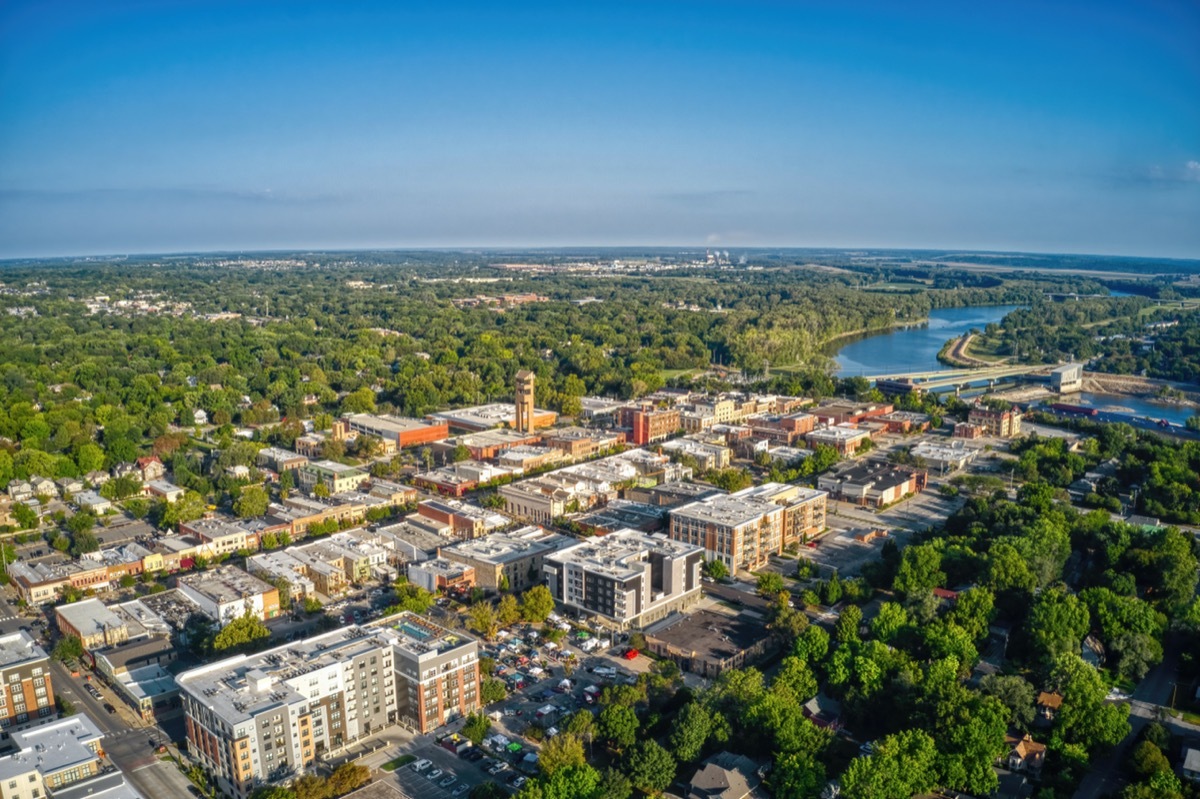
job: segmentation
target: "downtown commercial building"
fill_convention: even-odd
[[[479,708],[478,646],[473,638],[444,629],[415,614],[403,613],[373,627],[352,626],[248,656],[239,656],[187,671],[178,676],[184,704],[189,751],[219,789],[236,799],[246,799],[258,786],[292,780],[327,754],[340,752],[346,745],[399,723],[424,734]]]

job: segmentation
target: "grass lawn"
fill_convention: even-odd
[[[384,764],[380,767],[382,771],[390,772],[416,761],[416,756],[411,754],[404,754]]]

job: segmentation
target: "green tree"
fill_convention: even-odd
[[[543,585],[538,585],[529,589],[523,594],[521,607],[522,617],[525,621],[533,623],[543,623],[554,609],[554,600],[549,588]]]
[[[20,529],[36,529],[39,525],[39,517],[36,511],[27,504],[21,502],[17,502],[12,505],[11,512]]]
[[[91,510],[80,510],[68,519],[66,523],[67,529],[75,536],[91,530],[95,525],[97,521],[97,517]]]
[[[480,712],[472,713],[467,716],[461,733],[469,740],[476,745],[481,745],[483,741],[487,736],[491,727],[491,721],[486,715]]]
[[[597,728],[600,736],[618,750],[624,750],[633,744],[637,739],[639,724],[637,716],[631,706],[612,704],[603,709],[597,718]]]
[[[560,733],[547,741],[541,748],[538,758],[538,765],[542,773],[547,776],[551,776],[560,769],[572,767],[582,767],[586,765],[586,761],[581,741],[577,736],[566,733]]]
[[[600,781],[593,799],[629,799],[633,792],[633,786],[628,777],[617,768],[609,767],[602,772]]]
[[[76,558],[85,553],[95,552],[100,549],[100,542],[96,535],[89,530],[85,530],[72,536],[70,551]]]
[[[388,610],[388,615],[407,611],[420,614],[426,613],[435,601],[433,595],[419,586],[405,582],[395,585],[395,591],[398,602]]]
[[[1135,746],[1129,758],[1130,770],[1141,780],[1145,780],[1160,771],[1170,771],[1172,766],[1160,748],[1150,741],[1144,739]]]
[[[1053,662],[1049,682],[1063,697],[1062,704],[1055,716],[1053,729],[1055,736],[1068,743],[1076,743],[1090,751],[1105,746],[1114,746],[1127,735],[1130,729],[1128,718],[1129,708],[1127,704],[1110,704],[1106,702],[1107,690],[1099,672],[1075,654],[1059,655]]]
[[[913,729],[904,731],[883,739],[876,744],[874,754],[853,759],[841,779],[842,795],[848,799],[909,799],[914,795],[926,793],[935,786],[937,778],[936,766],[937,750],[933,739],[922,730]]]
[[[1035,601],[1027,619],[1026,632],[1034,658],[1051,661],[1063,654],[1078,653],[1082,641],[1091,626],[1087,607],[1074,595],[1061,588],[1055,588],[1041,592]]]
[[[942,553],[932,544],[921,544],[908,547],[904,549],[893,586],[898,591],[906,596],[943,586],[947,577],[942,570]]]
[[[212,643],[213,650],[217,652],[251,650],[260,641],[264,641],[270,637],[270,631],[263,622],[247,610],[243,616],[234,619],[226,624],[215,636]]]
[[[1017,675],[988,674],[980,680],[980,691],[985,695],[994,697],[1004,705],[1008,712],[1009,723],[1021,729],[1028,729],[1034,719],[1036,711],[1036,693],[1033,686],[1023,678]]]
[[[347,762],[338,766],[332,773],[328,779],[329,796],[340,796],[355,790],[371,780],[371,772],[367,767],[356,763]]]
[[[490,641],[495,638],[500,625],[495,611],[491,603],[485,600],[477,602],[471,606],[468,612],[468,627],[478,633],[486,640]]]
[[[83,649],[81,640],[78,636],[72,635],[64,635],[57,643],[52,652],[52,656],[57,660],[65,663],[78,660],[83,656]]]
[[[878,613],[870,624],[871,633],[875,638],[884,643],[890,643],[907,627],[909,622],[907,613],[900,604],[892,602],[883,602],[880,606]]]
[[[506,628],[520,620],[521,616],[521,609],[517,600],[512,594],[505,594],[500,599],[497,605],[496,612],[497,620],[501,627]]]
[[[269,503],[269,497],[265,489],[257,484],[243,488],[233,507],[238,518],[244,519],[262,516],[266,513]]]
[[[705,562],[703,569],[706,575],[712,579],[720,581],[726,579],[729,574],[728,568],[724,562],[720,560],[715,559]]]
[[[84,475],[102,469],[104,465],[104,453],[100,446],[92,442],[87,442],[77,447],[75,451],[75,460],[80,473]]]
[[[183,523],[201,518],[207,510],[203,497],[195,491],[189,490],[175,502],[167,505],[163,510],[159,526],[165,529],[174,528]]]
[[[818,761],[813,753],[800,752],[777,754],[769,779],[772,795],[778,799],[817,799],[826,784],[826,774],[824,766]]]
[[[590,765],[562,767],[549,776],[531,780],[515,795],[519,799],[589,799],[596,795],[600,781],[600,775]]]
[[[785,591],[785,587],[783,579],[780,574],[773,572],[766,572],[758,576],[757,581],[756,589],[759,595],[765,597],[773,597],[780,593]]]
[[[343,413],[374,413],[376,409],[376,395],[370,388],[364,387],[351,392],[342,400],[341,409]]]
[[[862,611],[857,605],[849,605],[841,612],[835,626],[835,638],[842,644],[851,644],[859,640],[859,631],[862,621]]]
[[[315,483],[312,489],[313,497],[325,499],[330,496],[330,491],[327,485],[323,481]]]
[[[686,763],[696,761],[699,757],[713,729],[713,720],[711,712],[698,702],[690,702],[680,710],[672,726],[668,739],[670,750],[679,761]]]
[[[634,787],[648,794],[656,795],[667,789],[675,779],[676,761],[669,752],[652,739],[637,741],[627,753],[623,760],[624,769]]]
[[[485,705],[501,701],[507,697],[507,689],[503,681],[498,679],[491,677],[483,679],[480,690],[481,700]]]

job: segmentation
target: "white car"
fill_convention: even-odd
[[[412,769],[419,772],[424,770],[429,767],[433,763],[427,759],[421,759],[412,764]]]
[[[443,775],[444,771],[439,768],[434,768],[427,776],[426,774],[428,780],[433,781],[437,779]]]

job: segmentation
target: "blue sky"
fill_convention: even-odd
[[[320,247],[650,245],[930,247],[1200,257],[1200,4],[1192,2],[649,2],[491,3],[342,2],[6,2],[0,4],[0,256]]]

